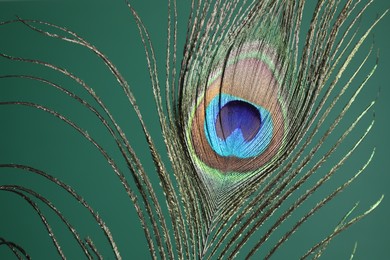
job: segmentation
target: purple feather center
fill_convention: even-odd
[[[256,107],[247,102],[238,100],[234,100],[227,103],[221,108],[217,117],[216,124],[216,128],[217,136],[223,140],[226,140],[236,129],[240,129],[242,133],[245,140],[250,142],[256,135],[261,127],[261,120],[260,113]]]

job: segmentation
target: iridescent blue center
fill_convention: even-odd
[[[265,108],[231,95],[225,94],[220,94],[213,98],[206,109],[206,115],[204,127],[205,135],[212,149],[219,155],[225,157],[232,156],[240,158],[248,158],[258,156],[267,148],[271,141],[273,132],[273,125],[270,113]]]
[[[251,141],[255,137],[261,126],[261,119],[259,110],[254,106],[247,102],[239,100],[235,100],[227,103],[222,107],[217,117],[216,122],[216,128],[217,136],[225,141],[237,128],[241,131],[245,141]]]

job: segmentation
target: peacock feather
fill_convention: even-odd
[[[372,80],[378,65],[379,50],[371,35],[388,11],[372,1],[348,0],[309,1],[271,0],[256,1],[234,0],[168,1],[164,3],[124,1],[78,3],[52,2],[1,2],[0,89],[0,115],[2,127],[0,141],[0,258],[86,259],[257,259],[334,258],[359,256],[378,260],[385,252],[384,244],[361,230],[351,230],[377,244],[367,244],[368,256],[358,252],[364,245],[356,246],[354,237],[342,243],[337,236],[370,213],[382,202],[384,189],[376,188],[375,197],[362,206],[354,203],[359,196],[348,197],[349,185],[354,181],[360,192],[369,195],[368,180],[374,179],[371,166],[376,150],[371,142],[379,85]],[[334,239],[341,245],[325,251]],[[344,189],[347,196],[338,196]],[[27,19],[32,15],[40,20]]]

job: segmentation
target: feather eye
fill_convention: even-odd
[[[280,159],[286,146],[286,140],[289,126],[288,107],[286,100],[286,83],[289,73],[288,47],[284,44],[278,22],[264,16],[261,22],[256,20],[251,28],[238,32],[235,37],[228,37],[214,52],[213,58],[206,62],[205,69],[201,69],[198,75],[187,74],[189,88],[197,89],[197,95],[195,101],[190,109],[186,136],[190,154],[202,179],[223,182],[226,187],[226,179],[232,179],[234,185],[240,180],[245,180],[254,176],[265,174],[267,169]]]
[[[278,152],[285,136],[285,129],[287,125],[287,120],[282,107],[283,103],[281,91],[272,57],[263,53],[260,43],[245,44],[238,49],[231,52],[225,63],[220,65],[209,79],[204,95],[196,105],[189,125],[191,140],[196,157],[203,163],[218,172],[225,174],[237,172],[242,173],[254,171],[266,165]]]

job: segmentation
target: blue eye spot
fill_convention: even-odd
[[[260,155],[268,146],[272,139],[273,125],[270,113],[262,107],[251,103],[234,96],[226,94],[220,94],[213,98],[206,109],[206,117],[204,129],[207,140],[212,149],[219,155],[223,157],[233,156],[240,158],[248,158]]]
[[[233,100],[235,101],[230,101],[223,106],[218,114],[216,121],[216,131],[218,137],[224,140],[232,134],[236,129],[240,129],[244,137],[245,141],[251,141],[255,137],[261,126],[261,119],[259,110],[254,106],[247,102],[239,100]]]

